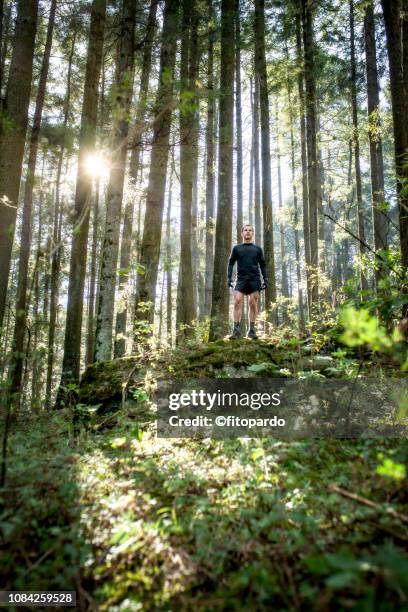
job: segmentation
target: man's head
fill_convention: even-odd
[[[242,234],[243,242],[249,243],[253,242],[254,236],[254,229],[252,225],[250,224],[245,224],[242,228]]]

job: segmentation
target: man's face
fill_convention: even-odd
[[[242,229],[242,234],[244,242],[252,242],[253,238],[254,231],[252,227],[253,226],[247,225],[249,226],[244,226],[243,231]]]

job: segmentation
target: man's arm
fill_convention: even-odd
[[[262,248],[259,247],[258,263],[259,263],[260,268],[264,284],[267,284],[268,282],[266,270],[266,264]]]
[[[233,269],[234,265],[237,260],[236,251],[235,252],[235,247],[233,247],[228,263],[228,285],[232,284],[232,279]]]

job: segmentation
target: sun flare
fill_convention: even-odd
[[[86,170],[92,177],[97,178],[101,178],[107,175],[109,171],[109,164],[107,160],[103,155],[98,153],[94,153],[87,156],[85,162],[85,166]]]

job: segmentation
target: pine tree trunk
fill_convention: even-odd
[[[301,0],[304,50],[304,67],[305,93],[307,151],[309,219],[310,265],[310,310],[316,317],[318,310],[318,299],[319,295],[318,282],[318,212],[319,208],[318,193],[319,169],[317,151],[316,97],[314,47],[312,10],[310,0]]]
[[[13,49],[9,72],[6,96],[1,109],[2,113],[0,125],[0,283],[0,330],[2,326],[7,296],[8,277],[10,270],[11,256],[17,211],[25,141],[28,119],[28,110],[30,97],[35,37],[37,25],[38,4],[37,0],[18,0],[17,15]]]
[[[354,20],[354,5],[353,0],[349,0],[350,43],[351,93],[353,134],[355,173],[357,208],[357,228],[359,240],[359,255],[361,260],[364,256],[366,251],[365,246],[365,237],[363,207],[362,190],[360,162],[360,153],[357,100],[356,72]],[[360,264],[360,291],[367,291],[368,287],[367,281]]]
[[[194,23],[196,22],[195,9],[189,0],[184,0],[181,37],[180,74],[181,87],[180,92],[180,196],[181,200],[180,237],[180,258],[179,277],[177,297],[177,340],[192,334],[190,325],[195,316],[195,295],[193,281],[192,246],[192,207],[194,167],[193,142],[193,123],[194,119],[193,100],[194,95],[189,77],[189,61],[193,52],[194,42]]]
[[[252,125],[251,149],[250,150],[250,172],[249,181],[248,204],[248,221],[252,226],[254,223],[254,209],[253,211],[254,203],[254,130]],[[250,76],[250,92],[251,110],[252,124],[253,122],[253,80]]]
[[[370,153],[371,187],[372,213],[374,236],[374,247],[376,252],[388,248],[388,242],[389,222],[387,216],[383,210],[384,192],[383,154],[382,150],[381,125],[379,114],[379,88],[375,34],[374,14],[372,2],[367,5],[364,17],[364,32],[366,63],[367,101],[367,107],[369,130],[368,130]],[[378,290],[378,283],[385,274],[384,268],[377,260],[376,282]]]
[[[4,84],[6,81],[5,67],[7,54],[8,54],[8,48],[10,36],[11,24],[12,20],[11,16],[12,10],[12,4],[8,3],[5,10],[4,15],[2,22],[3,25],[2,30],[2,35],[0,39],[1,56],[0,61],[0,71],[2,76],[1,81],[0,93],[0,97],[3,98],[3,92]],[[1,100],[0,107],[2,106],[3,100]]]
[[[295,171],[295,153],[294,130],[294,122],[291,91],[291,83],[289,77],[287,81],[288,107],[290,130],[291,158],[291,174],[293,194],[294,220],[295,255],[296,259],[296,272],[298,295],[299,325],[299,329],[300,333],[303,333],[305,329],[304,310],[302,284],[301,274],[300,251],[299,231],[298,227],[299,221],[298,198]]]
[[[52,0],[50,9],[45,46],[41,69],[32,129],[30,138],[28,164],[24,195],[22,227],[19,252],[16,307],[16,311],[12,357],[10,366],[11,382],[11,393],[14,397],[14,402],[18,405],[20,401],[20,396],[22,389],[22,377],[24,358],[24,345],[27,315],[27,289],[29,260],[31,249],[31,236],[32,214],[34,183],[37,160],[42,114],[44,104],[53,34],[56,8],[56,0]]]
[[[302,204],[303,226],[305,257],[305,261],[307,289],[307,307],[309,319],[311,312],[310,306],[311,300],[310,256],[310,237],[309,214],[308,183],[308,171],[307,160],[306,137],[305,108],[304,81],[303,77],[304,71],[303,66],[302,47],[301,22],[300,11],[296,15],[296,46],[297,50],[298,86],[300,129],[301,159],[302,175]]]
[[[92,245],[90,269],[89,291],[87,325],[86,352],[85,361],[86,365],[90,365],[93,361],[95,341],[95,317],[96,291],[98,250],[98,240],[100,197],[100,182],[98,178],[96,182],[93,205],[93,213],[92,226],[93,230],[92,239]]]
[[[287,265],[286,260],[285,235],[283,223],[281,220],[279,224],[280,244],[281,268],[281,293],[283,297],[287,298],[289,297]],[[282,185],[281,166],[281,159],[279,137],[279,121],[278,108],[276,105],[275,112],[276,134],[276,153],[277,163],[278,185],[278,208],[280,212],[282,212],[283,204]],[[284,306],[283,313],[283,319],[287,320],[286,306]]]
[[[401,28],[402,24],[400,13],[403,6],[400,0],[381,0],[384,17],[389,64],[394,136],[395,158],[399,212],[399,228],[401,252],[401,263],[406,272],[408,267],[408,197],[407,193],[408,169],[407,157],[408,141],[408,130],[407,119],[408,111],[407,94],[408,86],[404,81],[402,34]],[[406,314],[408,306],[406,306],[403,313]]]
[[[233,97],[235,46],[235,22],[234,18],[235,10],[235,0],[222,0],[221,7],[221,67],[219,113],[219,163],[217,223],[216,227],[212,301],[210,331],[209,336],[210,340],[214,340],[226,334],[228,330],[229,306],[229,290],[227,286],[227,264],[231,249],[232,235],[233,176],[233,112],[234,102]]]
[[[127,142],[134,67],[134,37],[136,9],[134,0],[123,0],[121,20],[121,28],[116,69],[116,89],[112,145],[113,152],[109,180],[107,189],[104,237],[101,254],[100,279],[100,290],[98,300],[98,308],[95,338],[95,361],[111,360],[112,352],[114,312],[119,248],[120,226],[127,153]],[[125,223],[129,223],[129,219],[125,219]]]
[[[76,38],[76,32],[74,31],[72,38],[70,53],[68,61],[67,80],[67,85],[64,104],[64,112],[62,136],[62,141],[59,153],[57,169],[55,206],[54,213],[53,252],[51,258],[51,271],[50,312],[48,332],[48,346],[45,405],[47,409],[51,408],[51,396],[54,358],[55,329],[57,316],[58,294],[58,289],[62,246],[61,244],[63,204],[60,194],[60,186],[63,160],[65,149],[65,139],[69,116],[71,97],[71,84],[72,68]]]
[[[240,0],[236,0],[236,12],[235,16],[236,38],[235,63],[235,84],[236,88],[235,101],[236,139],[236,190],[237,212],[237,243],[242,242],[243,210],[243,165],[242,130],[242,113],[241,90],[241,56],[240,9]]]
[[[172,346],[172,262],[171,239],[171,216],[172,194],[172,174],[171,172],[168,194],[167,208],[166,227],[166,278],[167,282],[166,289],[166,325],[168,341],[169,345]]]
[[[61,405],[67,384],[71,383],[78,384],[80,372],[81,341],[84,289],[86,266],[91,194],[92,188],[92,179],[85,167],[86,158],[94,149],[95,145],[98,99],[98,87],[101,69],[106,10],[106,0],[93,0],[92,4],[83,100],[79,145],[78,168],[75,196],[75,226],[72,239],[68,293],[68,297],[61,384],[57,400],[57,405]]]
[[[160,74],[154,114],[155,118],[149,177],[146,200],[146,207],[143,236],[140,252],[140,262],[143,272],[138,271],[135,304],[135,321],[147,321],[153,324],[157,276],[159,263],[166,178],[173,100],[173,77],[178,27],[178,20],[179,2],[174,0],[166,0],[164,11],[160,66]]]
[[[206,219],[205,246],[205,316],[210,315],[212,296],[212,286],[214,259],[214,181],[215,159],[214,132],[215,103],[214,94],[214,77],[213,72],[214,50],[214,33],[210,32],[208,37],[207,66],[207,88],[208,92],[207,96],[206,141]],[[212,20],[213,14],[212,0],[208,0],[208,17]]]
[[[190,54],[189,61],[189,72],[190,90],[193,94],[192,100],[195,107],[190,128],[191,134],[192,157],[193,163],[192,200],[192,216],[191,223],[192,225],[191,238],[193,281],[194,307],[194,319],[199,318],[199,311],[201,310],[199,293],[200,289],[199,248],[199,239],[198,220],[199,216],[198,205],[198,150],[199,124],[200,120],[199,113],[199,105],[197,95],[197,89],[198,67],[200,59],[200,51],[198,47],[198,13],[193,13],[192,33]]]
[[[261,195],[260,172],[259,147],[259,79],[255,76],[253,101],[252,108],[253,133],[252,140],[254,171],[254,209],[255,231],[255,242],[262,247],[263,243],[262,226],[261,213]]]
[[[139,172],[141,147],[141,135],[144,125],[151,67],[153,43],[156,25],[157,0],[151,1],[146,29],[146,35],[143,50],[142,69],[140,79],[140,86],[136,112],[135,127],[135,134],[133,139],[130,166],[130,176],[136,185]],[[117,359],[126,353],[126,338],[128,314],[127,301],[128,301],[126,293],[129,281],[129,270],[131,262],[134,202],[129,198],[125,210],[124,216],[122,237],[120,251],[120,264],[121,274],[119,280],[119,295],[123,302],[116,316],[116,336],[114,348],[114,355]]]
[[[260,118],[261,130],[262,188],[263,234],[263,242],[268,286],[265,292],[265,309],[270,309],[272,304],[276,301],[276,289],[275,272],[272,204],[271,168],[270,147],[269,99],[266,67],[265,46],[265,17],[264,0],[255,0],[255,73],[259,83]]]
[[[142,149],[142,140],[141,136],[145,129],[145,124],[146,110],[152,60],[152,54],[154,39],[156,28],[156,17],[158,2],[157,0],[151,0],[146,28],[146,34],[144,39],[142,65],[140,80],[139,95],[136,108],[136,113],[131,142],[132,147],[129,171],[131,177],[135,183],[139,174]]]

